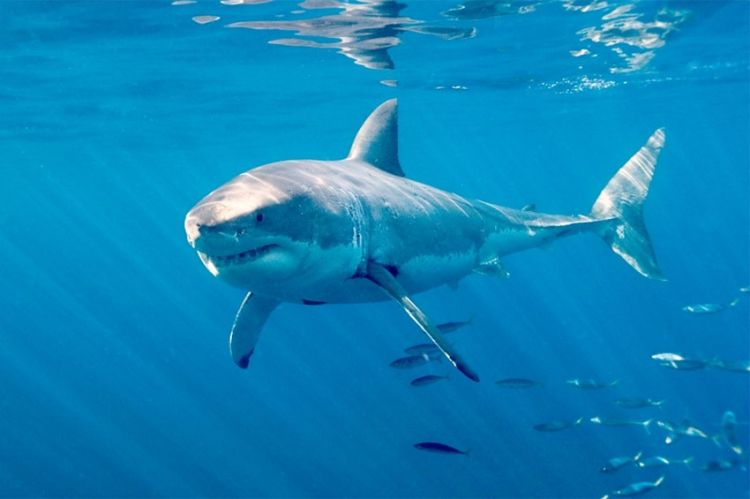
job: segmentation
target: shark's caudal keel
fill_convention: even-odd
[[[598,234],[630,265],[645,277],[662,278],[643,219],[643,205],[664,139],[664,130],[657,130],[646,143],[609,181],[588,215],[567,216],[538,213],[533,207],[517,210],[465,198],[405,178],[398,159],[396,100],[387,101],[377,108],[360,128],[347,158],[337,161],[295,160],[273,163],[249,170],[212,192],[192,208],[184,220],[188,240],[210,272],[227,283],[249,290],[238,311],[230,336],[230,349],[236,365],[247,367],[263,326],[270,313],[282,302],[309,304],[364,302],[393,299],[456,367],[473,381],[480,378],[452,349],[410,295],[445,284],[452,284],[471,273],[505,275],[499,258],[507,254],[537,246],[562,236],[590,230]]]

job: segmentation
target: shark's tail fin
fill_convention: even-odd
[[[641,274],[650,278],[665,280],[659,268],[643,218],[643,203],[647,195],[659,153],[665,142],[665,133],[663,129],[657,129],[647,142],[612,178],[601,192],[592,209],[591,216],[600,219],[612,219],[611,223],[600,225],[599,235],[609,244],[613,251],[619,255],[632,267]]]

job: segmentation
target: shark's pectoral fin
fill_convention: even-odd
[[[510,278],[510,273],[504,266],[498,257],[494,257],[480,263],[474,270],[475,273],[502,278]]]
[[[454,352],[452,348],[445,340],[437,328],[432,325],[427,317],[421,310],[407,295],[405,291],[390,271],[380,264],[369,262],[367,269],[367,278],[376,284],[401,305],[404,310],[445,356],[451,363],[455,367],[470,379],[477,382],[479,378],[475,372]]]
[[[271,313],[277,306],[279,302],[273,299],[262,297],[249,292],[244,298],[236,315],[230,334],[229,341],[230,351],[233,361],[241,368],[247,368],[250,359],[255,349],[262,327]]]

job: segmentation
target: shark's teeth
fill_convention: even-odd
[[[209,255],[209,259],[218,266],[225,266],[241,264],[264,255],[277,246],[274,244],[270,244],[255,249],[251,249],[238,254],[219,256]]]

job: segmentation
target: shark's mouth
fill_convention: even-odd
[[[278,244],[269,244],[263,246],[245,251],[237,254],[220,256],[210,255],[205,256],[218,267],[225,267],[235,265],[240,265],[259,258],[267,254],[274,249],[280,247]]]

